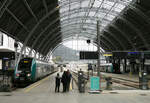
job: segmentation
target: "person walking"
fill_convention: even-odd
[[[59,92],[60,84],[61,79],[59,75],[59,73],[57,73],[57,76],[55,78],[55,92]]]

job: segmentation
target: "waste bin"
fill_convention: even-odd
[[[148,82],[147,71],[142,71],[140,72],[139,81],[139,88],[143,90],[148,90],[149,89],[148,86]]]
[[[85,91],[85,81],[83,71],[79,71],[78,74],[78,88],[80,93],[84,93]]]
[[[112,90],[112,78],[111,77],[107,77],[105,78],[106,82],[106,90]]]

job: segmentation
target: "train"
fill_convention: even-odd
[[[57,71],[57,68],[54,68],[54,65],[51,65],[51,64],[36,60],[37,59],[31,58],[24,58],[22,59],[21,59],[15,69],[14,76],[14,83],[16,86],[21,85],[25,85],[30,84],[38,80],[43,78],[56,71]]]
[[[119,70],[119,64],[115,63],[104,63],[100,65],[101,69],[101,72],[116,73],[120,73],[124,70],[122,70],[122,64]]]
[[[112,73],[113,71],[113,67],[112,63],[104,63],[100,65],[101,69],[101,72],[108,72]]]

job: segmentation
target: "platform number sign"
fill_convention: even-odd
[[[91,91],[96,91],[100,90],[99,84],[100,78],[98,77],[91,77],[90,80],[91,88],[90,86]]]

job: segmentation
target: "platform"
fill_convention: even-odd
[[[121,103],[122,101],[126,101],[126,103],[134,103],[132,102],[141,103],[149,103],[150,99],[150,92],[148,91],[142,91],[138,90],[130,91],[106,91],[100,94],[96,94],[82,93],[83,94],[78,93],[78,91],[74,83],[74,89],[69,92],[65,93],[55,93],[54,90],[54,85],[55,81],[54,81],[56,74],[56,73],[39,81],[33,84],[28,87],[20,89],[18,89],[11,93],[0,93],[0,103],[39,103]],[[62,84],[61,86],[61,92],[62,90]]]

